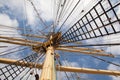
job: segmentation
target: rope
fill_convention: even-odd
[[[65,62],[66,61],[67,61],[68,60],[63,57],[65,57],[62,53],[62,57],[64,61],[65,60],[64,62],[65,64],[66,65],[70,66],[68,65],[70,64]],[[75,80],[75,79],[74,75],[70,72],[71,77]]]
[[[27,76],[26,80],[28,80],[31,75],[34,75],[30,73],[32,72],[28,73],[31,74]]]
[[[70,80],[67,74],[68,73],[64,71],[65,74],[67,78],[67,80]],[[57,59],[57,60],[60,66],[61,65],[62,67],[62,64],[58,58]]]
[[[18,28],[14,26],[15,27],[9,26],[5,26],[7,25],[0,24],[0,27],[7,28],[11,28],[17,30],[24,30],[24,28]],[[30,29],[26,29],[28,31],[32,31]]]
[[[66,7],[63,11],[62,16],[61,14],[61,19],[65,17],[65,15],[69,10],[74,1],[75,0],[71,0],[73,1],[70,0],[66,3]],[[70,4],[70,1],[72,2]]]
[[[40,21],[42,22],[43,26],[44,26],[46,27],[42,30],[38,32],[41,32],[41,34],[45,35],[43,31],[42,33],[43,30],[50,28],[44,21],[40,16],[40,15],[37,10],[37,9],[32,1],[33,0],[28,0],[31,4],[33,7],[33,8],[35,11]]]
[[[44,56],[44,55],[45,54],[40,54],[38,58],[36,60],[34,65],[36,69],[37,62]],[[36,73],[37,75],[37,71],[35,69]]]
[[[94,46],[119,46],[120,44],[120,43],[107,43],[103,44],[91,44],[79,45],[71,45],[68,47],[81,47]]]
[[[104,62],[114,65],[120,67],[120,65],[112,62],[110,61],[108,61],[104,59],[94,56],[91,57],[93,57]]]
[[[24,80],[23,79],[31,69],[31,67],[29,70],[24,73],[24,74],[20,79],[20,80]]]
[[[24,6],[23,4],[24,8],[24,11],[26,15],[24,15],[24,18],[27,19],[27,13],[26,8],[26,4],[25,0],[24,1]],[[22,33],[26,34],[27,33],[26,29],[26,25],[23,19],[23,30],[24,32]],[[25,38],[26,38],[26,37],[25,36]]]
[[[18,47],[11,48],[2,52],[0,52],[0,54],[3,53],[13,50],[17,48],[23,47],[21,46],[16,46]]]
[[[62,13],[65,6],[66,0],[64,0],[64,3],[62,4],[61,5],[62,8],[58,16],[58,20],[57,18],[55,26],[57,26],[59,24],[61,16],[62,16]]]
[[[58,15],[59,15],[59,13],[61,2],[63,0],[59,0],[59,2],[56,15],[55,22],[56,23]]]
[[[81,0],[79,0],[72,10],[71,11],[63,23],[60,27],[57,32],[59,32],[61,28],[62,28],[64,24],[73,12],[74,10],[78,5]]]
[[[31,1],[33,0],[27,0],[30,2],[34,9],[37,15],[44,26],[47,26],[43,20],[40,16],[33,2]]]
[[[13,53],[20,51],[27,49],[28,49],[30,48],[27,47],[17,50],[6,53],[1,53],[0,56],[1,56]]]

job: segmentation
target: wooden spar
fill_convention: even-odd
[[[23,39],[21,38],[16,38],[10,37],[0,36],[0,42],[8,43],[13,44],[25,46],[33,46],[42,45],[42,42],[35,41]]]
[[[4,39],[11,40],[19,41],[23,41],[31,43],[43,44],[41,42],[29,40],[20,38],[16,38],[10,37],[0,36],[0,39]]]
[[[42,69],[42,72],[40,76],[40,80],[56,80],[55,69],[54,65],[55,67],[54,62],[54,48],[50,46],[50,47],[47,48],[45,61],[44,61]]]
[[[70,46],[66,46],[62,45],[63,46],[58,46],[58,48],[65,48],[74,49],[81,50],[85,50],[97,52],[104,52],[102,51],[104,50],[91,48],[81,47]]]
[[[29,34],[22,34],[22,36],[30,37],[39,38],[47,39],[47,37],[45,36],[41,36]]]
[[[7,40],[0,40],[0,42],[8,43],[13,44],[25,46],[36,46],[38,44],[31,43],[27,43],[27,41],[25,42],[14,41],[12,40],[13,41]]]
[[[4,48],[9,46],[0,46],[0,48]]]
[[[83,73],[94,74],[100,74],[107,75],[120,76],[120,71],[110,70],[105,70],[97,69],[83,68],[72,67],[60,66],[56,66],[56,70],[59,71],[73,72]],[[2,58],[0,58],[0,63],[8,64],[12,64],[16,62],[17,60]],[[30,67],[35,63],[28,62],[29,63],[25,62],[27,63],[23,63],[21,60],[20,62],[16,64],[17,66]],[[38,64],[37,63],[36,68],[42,69],[42,64]],[[34,67],[34,66],[33,65],[33,67]],[[46,73],[47,73],[47,72],[46,71]],[[53,80],[54,80],[54,79],[53,78]]]
[[[103,56],[110,57],[115,57],[111,54],[107,54],[104,52],[98,52],[94,51],[96,52],[92,51],[85,51],[77,49],[73,49],[63,48],[56,48],[56,50],[60,50],[70,52],[78,52],[82,54],[86,54],[99,56]]]
[[[32,62],[19,61],[19,63],[16,63],[18,61],[16,60],[4,58],[0,58],[0,63],[7,64],[14,64],[15,63],[15,65],[25,67],[30,67],[31,69],[31,66],[34,67],[36,66],[33,66],[34,63]],[[42,67],[42,65],[40,64],[35,65],[37,66],[35,67],[41,69]]]
[[[94,69],[87,68],[83,68],[69,67],[59,66],[58,65],[57,70],[61,71],[70,72],[76,72],[81,73],[94,74],[100,74],[109,75],[120,76],[120,71],[108,70]]]

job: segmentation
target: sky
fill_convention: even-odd
[[[29,34],[42,35],[40,32],[40,30],[44,29],[45,27],[41,20],[38,17],[33,6],[31,5],[30,1],[26,0],[0,0],[0,35],[5,36],[11,37],[15,37],[26,38],[26,37],[21,36],[20,34]],[[88,55],[86,55],[78,53],[74,53],[59,51],[55,51],[58,53],[60,53],[60,59],[63,64],[63,65],[68,66],[83,67],[87,68],[104,69],[116,70],[120,70],[120,68],[115,66],[111,64],[108,64],[104,62],[98,60]],[[53,22],[56,20],[56,15],[57,13],[59,0],[31,0],[34,4],[42,20],[50,27],[48,28],[44,31],[42,32],[46,33],[50,32],[52,27]],[[66,31],[92,7],[98,0],[80,0],[79,4],[71,15],[65,23],[61,30],[63,34]],[[78,1],[79,0],[66,0],[67,3],[70,3],[65,7],[67,8],[62,15],[58,21],[59,21],[59,23],[55,29],[58,30],[73,8]],[[120,77],[112,76],[101,75],[85,74],[77,74],[82,78],[86,78],[89,80],[120,80]],[[117,58],[119,59],[117,59],[102,57],[101,58],[120,64],[120,52],[119,46],[115,46],[113,47],[106,47],[102,48],[107,52],[110,52],[116,54],[114,55],[118,55]],[[1,57],[9,58],[14,59],[20,59],[26,56],[31,54],[31,48],[29,48],[29,49],[15,53],[10,54],[8,55],[0,56]],[[92,40],[85,41],[85,43],[92,43],[97,42],[95,43],[104,42],[110,42],[112,41],[107,39],[117,39],[113,41],[120,41],[120,35],[118,34],[116,35],[112,35],[108,37],[100,38]],[[17,45],[10,44],[4,43],[0,43],[1,47],[3,45],[9,46],[6,48],[0,48],[0,53],[4,51],[8,50],[12,48],[17,47]],[[59,77],[59,80],[66,80],[64,73],[58,73],[58,76],[59,74],[62,75],[57,77]],[[18,30],[4,27],[6,26],[11,26],[15,28],[23,28],[23,30]],[[120,0],[109,0],[112,1],[114,3]],[[120,10],[119,8],[117,11],[117,14],[119,14]],[[37,40],[38,39],[27,38],[29,39],[33,40]],[[26,31],[26,29],[33,30],[31,31]],[[17,50],[22,48],[20,47],[16,49],[13,50]],[[69,78],[71,74],[72,73],[68,73]],[[64,0],[61,0],[62,3],[64,3]],[[82,10],[84,10],[84,13],[81,13]],[[95,47],[93,48],[97,48],[99,47]],[[58,23],[56,22],[57,23],[53,25],[55,25]],[[62,9],[60,8],[59,8],[60,10]],[[70,79],[73,80],[75,79]]]

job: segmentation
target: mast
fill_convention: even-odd
[[[2,76],[4,80],[13,80],[23,72],[23,71],[26,72],[26,68],[32,69],[42,69],[41,72],[38,76],[37,70],[36,73],[38,78],[35,80],[56,80],[56,71],[72,72],[77,73],[96,74],[109,75],[116,76],[120,76],[120,71],[116,70],[108,70],[96,69],[88,68],[74,67],[59,65],[55,65],[55,60],[54,60],[56,56],[55,54],[55,50],[58,50],[68,52],[72,52],[81,54],[85,54],[86,56],[90,56],[97,59],[108,63],[116,66],[120,67],[120,65],[115,63],[112,62],[114,61],[108,61],[95,56],[115,58],[117,59],[115,54],[110,53],[106,53],[106,49],[97,49],[92,47],[97,46],[107,46],[120,45],[120,43],[113,43],[104,41],[96,42],[88,42],[84,40],[88,40],[108,36],[114,34],[120,33],[119,25],[120,21],[119,17],[118,10],[116,10],[120,5],[120,1],[115,1],[117,2],[113,4],[113,2],[109,0],[100,0],[96,1],[93,6],[91,5],[90,9],[86,10],[85,9],[81,10],[80,15],[75,23],[69,28],[65,33],[64,31],[64,27],[62,30],[62,26],[67,27],[66,22],[70,19],[77,8],[81,4],[80,0],[73,6],[72,5],[73,9],[70,7],[72,9],[69,14],[66,11],[68,6],[68,9],[70,5],[66,3],[70,1],[64,0],[64,3],[62,4],[61,0],[57,9],[58,9],[56,16],[55,14],[56,19],[54,22],[55,25],[53,27],[53,32],[44,33],[44,31],[50,31],[52,30],[46,30],[51,28],[44,22],[44,21],[40,16],[38,10],[37,12],[37,8],[32,1],[29,0],[38,17],[44,26],[45,27],[43,30],[39,31],[42,35],[41,36],[36,34],[29,34],[29,32],[26,33],[28,34],[21,34],[21,36],[29,37],[24,39],[23,38],[13,37],[9,37],[0,35],[0,42],[1,42],[18,45],[30,47],[31,50],[35,53],[20,60],[14,60],[10,59],[0,58],[0,63],[10,64],[0,69],[0,80],[1,80],[1,76]],[[34,41],[37,39],[31,40],[28,38],[30,37],[41,39],[41,38],[45,40],[41,42],[39,42],[43,40],[40,40]],[[41,58],[44,58],[44,54],[45,56],[44,62],[43,60],[41,65],[38,63]],[[22,30],[22,28],[20,28],[8,27],[18,30]],[[32,73],[29,70],[26,74],[25,72],[25,78],[28,72]],[[110,6],[106,7],[106,5],[107,4]],[[20,80],[23,80],[23,78],[20,78]],[[65,18],[62,20],[63,16]],[[6,46],[0,46],[2,47],[0,48],[4,47]],[[0,26],[5,27],[1,25],[0,25]],[[68,10],[68,12],[69,12],[69,8]],[[68,15],[63,15],[66,14]],[[58,29],[57,31],[55,30]],[[77,44],[80,43],[79,45]],[[85,48],[88,47],[90,48]],[[59,61],[61,64],[60,60]],[[35,72],[34,70],[32,71]],[[40,75],[40,79],[39,76],[39,75]]]
[[[51,46],[50,45],[47,49],[46,53],[46,57],[44,63],[43,62],[42,72],[40,78],[40,80],[56,80],[55,70],[54,57],[54,48]]]

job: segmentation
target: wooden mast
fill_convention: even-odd
[[[54,59],[54,48],[51,46],[50,45],[47,49],[46,53],[46,57],[45,60],[43,64],[42,72],[40,76],[40,80],[56,80],[55,70]]]

